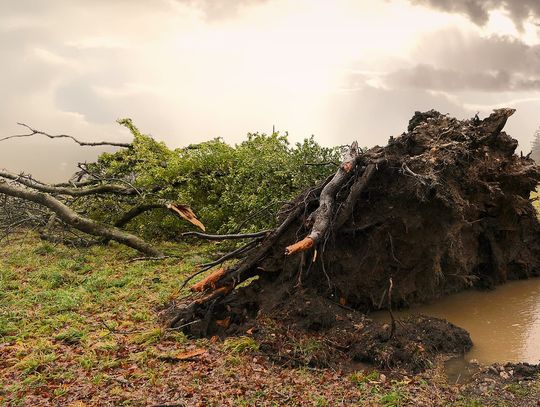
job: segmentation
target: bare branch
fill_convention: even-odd
[[[181,234],[182,237],[190,236],[194,236],[202,239],[211,240],[232,240],[237,239],[256,238],[265,236],[273,230],[270,229],[268,230],[264,230],[259,232],[242,234],[236,234],[218,235],[206,234],[198,232],[186,232]]]
[[[161,257],[163,254],[156,248],[139,237],[123,231],[115,227],[108,226],[82,216],[51,195],[40,192],[36,192],[12,185],[8,184],[5,180],[0,179],[0,193],[36,203],[49,209],[55,213],[64,222],[68,225],[83,232],[91,235],[98,236],[108,239],[113,240],[137,250],[148,256],[155,257]]]
[[[48,185],[34,179],[25,175],[15,175],[5,171],[0,170],[0,177],[12,180],[27,187],[43,192],[54,194],[76,196],[82,196],[93,195],[103,193],[108,193],[126,195],[135,195],[138,193],[136,189],[114,184],[106,184],[88,188],[73,188]]]
[[[30,131],[30,133],[24,134],[14,135],[6,137],[0,139],[0,142],[6,140],[16,138],[22,138],[31,137],[35,135],[42,135],[47,137],[51,139],[62,138],[66,138],[72,140],[81,146],[109,146],[129,148],[132,143],[109,142],[105,141],[95,142],[87,142],[81,141],[70,135],[65,134],[53,135],[33,128],[23,123],[16,123],[19,125],[24,127]]]

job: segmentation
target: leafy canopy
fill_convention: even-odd
[[[288,142],[288,134],[275,133],[270,135],[255,133],[248,134],[247,139],[238,145],[230,146],[220,138],[172,150],[164,144],[140,132],[130,119],[123,119],[118,122],[129,129],[134,138],[131,147],[114,153],[103,153],[90,168],[104,177],[122,180],[147,193],[135,198],[112,199],[98,202],[85,202],[86,210],[95,217],[104,220],[113,221],[134,204],[133,200],[154,201],[160,199],[190,205],[210,232],[228,233],[239,231],[259,230],[274,225],[277,210],[304,189],[315,184],[334,171],[340,160],[340,149],[322,147],[311,137],[293,145]],[[186,226],[165,212],[156,211],[133,222],[129,227],[141,233],[168,237]]]

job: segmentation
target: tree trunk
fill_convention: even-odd
[[[163,257],[162,253],[152,245],[146,242],[142,239],[136,236],[121,230],[116,227],[109,226],[84,217],[78,214],[57,199],[50,195],[40,192],[36,192],[11,185],[0,178],[0,193],[10,196],[30,201],[46,207],[55,213],[62,221],[76,229],[91,235],[113,240],[128,246],[150,257]]]

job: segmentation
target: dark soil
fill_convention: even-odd
[[[446,322],[432,318],[419,317],[397,323],[394,335],[389,340],[391,328],[369,321],[363,313],[389,306],[405,307],[414,303],[429,301],[469,287],[489,288],[508,280],[540,275],[540,226],[529,196],[540,180],[540,171],[531,159],[514,154],[518,142],[501,130],[513,110],[501,109],[485,119],[458,120],[434,111],[416,113],[409,123],[408,132],[389,140],[388,146],[374,148],[365,153],[385,158],[385,163],[379,167],[356,202],[350,219],[327,235],[322,243],[307,251],[290,256],[284,254],[285,247],[303,238],[310,229],[309,215],[319,204],[311,189],[282,210],[282,220],[295,208],[303,205],[305,211],[279,235],[272,235],[244,261],[232,267],[232,276],[237,269],[246,269],[234,286],[248,277],[258,277],[253,282],[206,301],[201,299],[169,309],[165,319],[176,316],[174,326],[191,323],[184,328],[186,333],[196,336],[227,335],[243,333],[252,327],[269,351],[279,358],[288,357],[293,363],[303,352],[287,351],[287,340],[296,345],[307,334],[318,336],[321,344],[310,355],[309,364],[326,364],[345,358],[387,366],[404,366],[415,371],[428,366],[435,355],[441,353],[464,353],[472,344],[465,331]],[[359,164],[357,171],[336,195],[336,216],[363,169]],[[231,286],[231,280],[226,273],[212,288]],[[389,294],[390,278],[394,286]]]

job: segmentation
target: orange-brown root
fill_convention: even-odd
[[[200,292],[204,291],[209,288],[214,289],[218,280],[223,276],[225,272],[225,268],[220,268],[215,271],[202,280],[191,287],[191,291]]]
[[[297,242],[292,245],[288,246],[285,251],[286,256],[287,255],[291,255],[297,252],[305,251],[313,246],[314,242],[312,238],[307,237]]]
[[[232,285],[229,285],[218,288],[218,289],[203,297],[194,301],[196,305],[200,305],[205,303],[210,300],[215,298],[221,295],[225,295],[229,293],[232,289]]]

